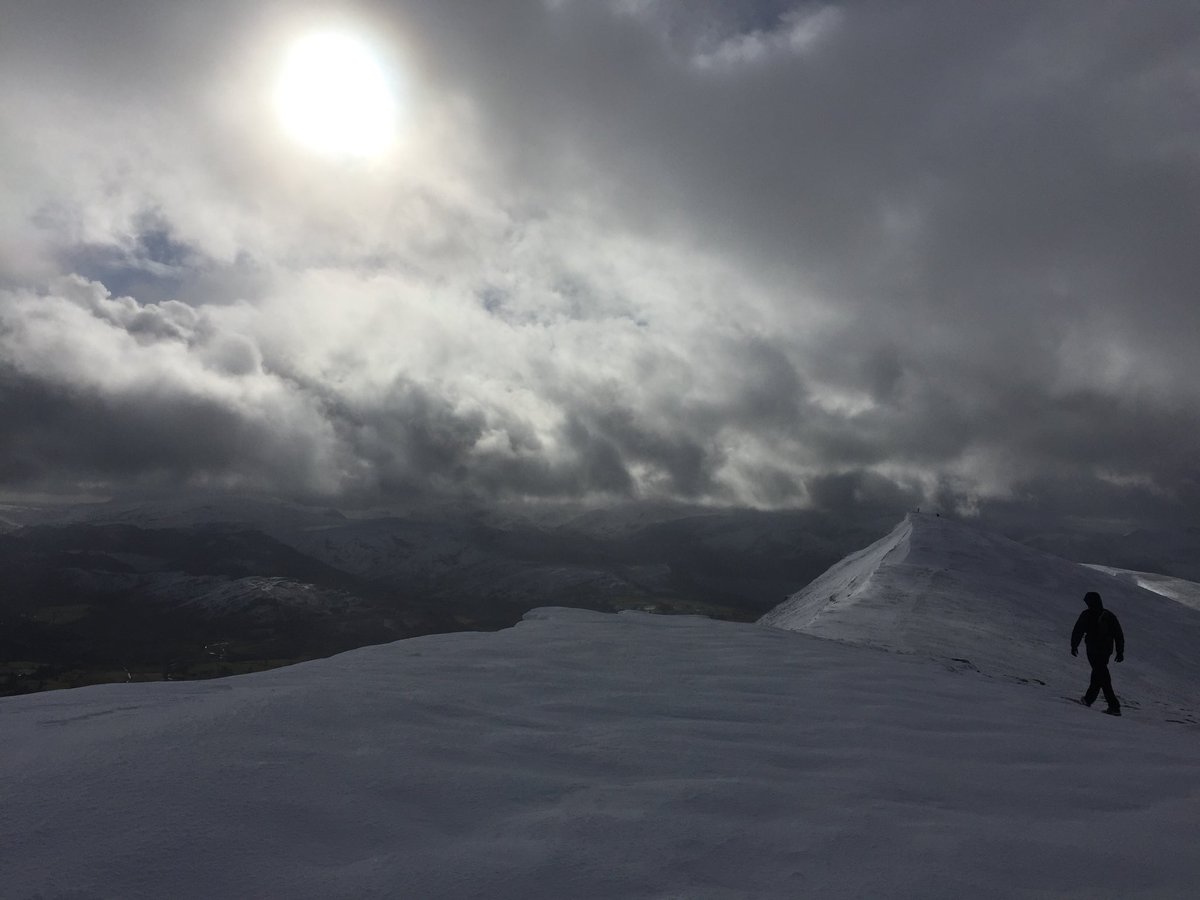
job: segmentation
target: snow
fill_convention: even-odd
[[[947,662],[943,643],[916,650],[932,627],[893,628],[904,653],[851,642],[889,637],[882,627],[854,632],[886,591],[910,617],[929,614],[909,594],[947,579],[992,593],[974,614],[976,630],[994,638],[993,615],[1031,604],[1030,588],[1003,578],[996,567],[1031,561],[998,540],[954,526],[926,528],[909,520],[885,551],[859,555],[832,581],[851,601],[807,624],[842,632],[838,641],[785,629],[681,617],[542,609],[505,632],[430,635],[268,672],[213,681],[100,686],[0,700],[0,880],[3,896],[26,900],[254,897],[274,898],[649,897],[1191,898],[1200,879],[1200,760],[1195,753],[1197,730],[1148,705],[1118,720],[1063,700],[1086,682],[1086,665],[1038,668],[1046,685]],[[1046,645],[1062,656],[1079,598],[1057,595],[1063,576],[1050,556],[1024,572],[1026,582],[1045,583]],[[1130,635],[1130,659],[1114,675],[1120,692],[1158,649],[1132,604],[1144,592],[1129,584],[1118,611]],[[969,634],[970,602],[946,623],[954,638]],[[1168,690],[1195,693],[1195,666]],[[1010,664],[1041,663],[1037,644]],[[936,556],[960,569],[928,568]]]
[[[1196,647],[1200,647],[1200,611],[1124,579],[1038,551],[996,535],[944,518],[910,513],[887,537],[842,561],[761,619],[761,623],[852,643],[929,656],[997,678],[1069,686],[1069,692],[1079,696],[1087,685],[1087,668],[1069,654],[1069,634],[1087,591],[1096,590],[1120,619],[1126,636],[1126,663],[1113,665],[1114,686],[1125,704],[1167,717],[1200,722]]]
[[[1195,582],[1167,575],[1130,570],[1088,563],[1087,567],[1135,584],[1140,587],[1165,596],[1194,609],[1200,610],[1200,584]]]

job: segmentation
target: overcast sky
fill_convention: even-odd
[[[204,486],[362,503],[431,496],[657,499],[834,509],[884,503],[1187,522],[1197,508],[1200,449],[1200,3],[1177,2],[720,2],[712,0],[398,0],[355,5],[153,0],[0,1],[0,492]],[[394,101],[394,142],[372,155],[320,152],[288,135],[272,106],[288,50],[307,34],[350,34],[370,51]]]

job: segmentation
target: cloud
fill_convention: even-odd
[[[0,188],[0,328],[7,484],[217,483],[346,498],[411,495],[667,498],[830,508],[922,498],[964,508],[1097,509],[1085,492],[1163,516],[1195,491],[1197,263],[1190,241],[1200,230],[1200,136],[1192,108],[1200,15],[1191,2],[1042,4],[703,2],[365,2],[354,5],[205,5],[203,12],[133,0],[104,7],[58,1],[13,9],[0,40],[0,142],[8,176]],[[308,157],[271,123],[265,87],[289,38],[320,22],[350,23],[372,34],[405,83],[406,127],[392,157],[355,163]]]
[[[222,332],[219,322],[178,302],[142,305],[131,298],[113,298],[99,285],[74,277],[59,282],[52,293],[0,292],[0,422],[0,458],[12,484],[37,486],[126,484],[269,485],[310,481],[328,485],[333,451],[328,427],[310,400],[246,360],[254,351],[236,348],[237,335]]]

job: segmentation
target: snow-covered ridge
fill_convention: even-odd
[[[814,632],[813,626],[818,618],[836,608],[854,604],[857,599],[872,596],[867,591],[874,575],[886,558],[894,565],[907,557],[912,529],[911,519],[906,517],[893,531],[880,540],[842,560],[783,604],[769,612],[760,619],[760,623],[795,630]]]
[[[1200,584],[1195,582],[1167,575],[1123,569],[1097,564],[1086,564],[1087,567],[1137,585],[1137,586],[1169,598],[1200,611]]]
[[[1106,605],[1119,616],[1127,636],[1127,661],[1113,671],[1118,693],[1137,706],[1157,708],[1168,716],[1200,717],[1200,668],[1195,659],[1200,643],[1200,612],[1162,594],[1142,589],[1137,583],[1044,553],[965,524],[925,514],[910,514],[886,537],[842,561],[761,619],[763,624],[886,649],[932,656],[991,675],[1026,681],[1067,685],[1080,694],[1086,685],[1086,667],[1069,655],[1069,636],[1087,590],[1100,591]]]

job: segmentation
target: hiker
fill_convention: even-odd
[[[1124,636],[1118,619],[1111,611],[1104,608],[1100,594],[1090,590],[1083,597],[1087,607],[1080,615],[1071,634],[1071,655],[1077,657],[1080,640],[1085,638],[1086,655],[1091,668],[1091,677],[1088,689],[1080,702],[1090,707],[1102,690],[1108,706],[1105,712],[1112,715],[1120,715],[1120,705],[1112,685],[1107,663],[1115,645],[1116,652],[1115,662],[1122,662],[1124,658]]]

